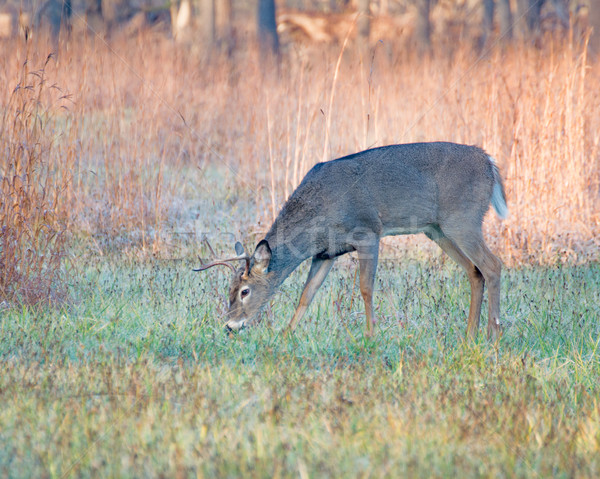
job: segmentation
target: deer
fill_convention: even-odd
[[[258,242],[251,256],[238,241],[235,245],[236,256],[214,261],[194,270],[202,271],[217,265],[229,266],[233,274],[229,290],[229,307],[225,321],[226,331],[233,332],[260,322],[261,311],[289,275],[304,261],[311,258],[310,270],[297,306],[286,329],[292,332],[306,311],[339,256],[352,252],[358,257],[360,293],[364,301],[366,320],[365,336],[372,336],[376,320],[373,308],[373,293],[379,254],[380,239],[386,236],[423,233],[466,271],[471,290],[470,305],[467,321],[467,337],[473,339],[478,335],[484,288],[487,283],[489,308],[487,334],[489,340],[497,341],[502,333],[500,318],[500,289],[502,262],[488,248],[483,238],[482,227],[484,217],[491,204],[499,217],[504,220],[508,213],[504,185],[495,160],[480,147],[446,142],[431,142],[393,145],[374,148],[333,160],[316,164],[306,175],[284,205],[264,238]],[[243,262],[236,268],[234,262]]]

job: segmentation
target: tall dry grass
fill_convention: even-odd
[[[479,58],[468,48],[457,48],[451,56],[438,54],[423,59],[381,43],[363,55],[350,48],[321,49],[290,53],[277,71],[262,72],[254,50],[239,51],[233,60],[207,55],[198,48],[179,45],[151,33],[107,43],[99,39],[80,39],[61,46],[51,80],[74,94],[70,122],[53,144],[60,148],[73,148],[76,156],[71,189],[71,230],[89,238],[98,252],[125,247],[160,252],[177,243],[170,231],[195,222],[187,214],[197,197],[212,197],[213,190],[228,191],[232,211],[242,210],[250,214],[233,213],[228,221],[259,236],[302,177],[314,163],[370,147],[401,142],[443,140],[482,145],[498,160],[506,179],[510,218],[501,223],[491,215],[485,224],[492,244],[507,263],[597,260],[600,252],[599,146],[600,134],[599,61],[587,56],[585,45],[566,39],[546,42],[543,49],[524,45],[494,50]],[[0,85],[14,84],[25,48],[16,39],[0,58]],[[195,221],[204,228],[216,225],[199,210]],[[220,177],[212,182],[204,175],[209,168],[220,171]],[[6,90],[0,96],[5,106],[10,98]],[[40,46],[37,51],[41,58],[48,53]]]
[[[0,167],[0,299],[7,305],[16,301],[31,304],[62,300],[65,292],[63,282],[64,267],[63,262],[66,252],[68,213],[72,157],[72,148],[55,128],[65,120],[57,115],[58,109],[69,99],[57,86],[49,83],[46,72],[51,59],[49,55],[39,70],[31,70],[27,61],[23,62],[19,72],[19,78],[2,109],[0,120],[0,151],[2,156]]]

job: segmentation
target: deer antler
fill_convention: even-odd
[[[249,270],[250,262],[250,257],[245,253],[236,257],[219,260],[206,264],[202,265],[198,268],[192,271],[198,272],[203,271],[210,268],[214,266],[220,265],[229,267],[235,273],[235,268],[229,263],[234,261],[245,260],[246,262],[246,274]]]

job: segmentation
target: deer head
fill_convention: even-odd
[[[218,260],[202,266],[194,271],[202,271],[217,265],[228,266],[233,273],[229,291],[229,308],[226,319],[226,328],[230,331],[237,331],[258,322],[260,317],[259,313],[272,295],[274,290],[269,272],[269,265],[271,258],[271,250],[267,241],[263,239],[257,246],[251,257],[246,253],[241,243],[237,242],[235,248],[237,256],[226,259]],[[244,266],[236,268],[232,266],[230,262],[245,261]]]

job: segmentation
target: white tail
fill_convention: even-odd
[[[489,159],[493,165],[494,169],[494,185],[491,199],[491,203],[496,212],[501,219],[506,219],[508,215],[508,208],[506,202],[505,194],[503,185],[496,162],[494,158],[488,155]]]

